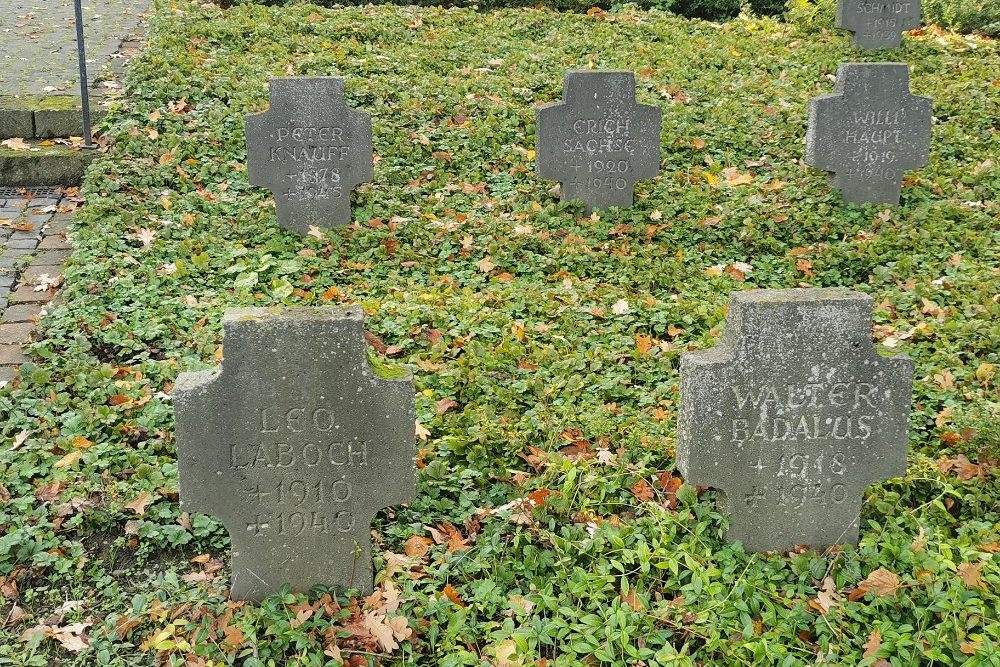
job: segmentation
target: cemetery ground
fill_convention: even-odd
[[[906,35],[901,51],[859,55],[846,32],[747,18],[720,25],[631,10],[573,15],[528,9],[481,13],[408,8],[218,7],[179,0],[159,6],[146,51],[129,67],[128,98],[103,121],[110,146],[87,175],[60,300],[43,319],[20,375],[0,397],[4,417],[0,455],[0,665],[285,665],[360,664],[525,665],[1000,664],[1000,459],[998,274],[1000,49],[993,41],[925,29]],[[180,371],[212,368],[221,361],[221,314],[227,306],[363,305],[374,363],[409,365],[417,388],[418,475],[415,501],[383,512],[373,525],[377,593],[367,598],[327,591],[272,596],[259,605],[227,600],[229,539],[216,519],[179,511],[171,389]],[[731,289],[848,286],[875,297],[874,337],[883,352],[909,355],[916,363],[908,472],[866,492],[859,548],[754,555],[724,540],[727,520],[715,507],[716,492],[682,484],[674,466],[679,354],[718,342]],[[302,237],[278,228],[269,191],[247,185],[242,119],[266,106],[268,76],[344,75],[348,102],[374,117],[375,181],[356,189],[352,226]],[[637,185],[635,208],[585,216],[534,175],[534,106],[559,99],[565,68],[634,69],[639,102],[663,108],[661,175]],[[910,62],[912,91],[935,98],[930,165],[907,175],[900,207],[847,205],[802,159],[809,96],[831,92],[838,63],[863,59]]]

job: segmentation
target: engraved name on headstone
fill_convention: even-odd
[[[350,198],[353,188],[374,178],[371,114],[345,106],[344,81],[339,77],[291,77],[270,79],[270,108],[264,112],[248,115],[245,122],[250,184],[270,188],[274,194],[279,225],[305,235],[311,226],[326,228],[351,222]]]
[[[221,370],[180,374],[174,392],[181,509],[215,515],[225,524],[232,541],[232,598],[258,601],[286,584],[300,593],[317,584],[372,590],[371,519],[383,508],[412,500],[415,493],[415,430],[413,378],[384,379],[369,366],[363,334],[363,311],[359,308],[227,309],[224,318],[224,359]]]
[[[838,8],[836,27],[854,32],[854,45],[864,49],[879,49],[898,48],[901,44],[902,32],[920,27],[921,0],[838,0]]]
[[[932,100],[928,97],[912,95],[909,91],[909,69],[905,63],[849,63],[840,65],[834,93],[810,99],[806,159],[809,165],[832,172],[831,185],[840,190],[845,202],[899,204],[904,171],[927,165],[931,138]]]
[[[584,203],[588,215],[594,208],[629,207],[633,204],[634,187],[637,181],[654,178],[659,172],[661,110],[656,106],[635,104],[635,76],[629,71],[599,71],[573,70],[565,72],[563,101],[543,105],[537,108],[536,125],[536,161],[538,174],[541,178],[561,181],[560,194],[563,201],[578,200]]]
[[[845,289],[752,290],[732,293],[724,337],[714,348],[681,355],[681,398],[677,442],[677,464],[688,483],[719,489],[720,507],[732,517],[728,537],[751,551],[788,551],[801,544],[820,549],[837,544],[858,544],[859,514],[864,492],[869,485],[905,473],[914,362],[905,356],[881,357],[873,347],[871,336],[871,296]]]

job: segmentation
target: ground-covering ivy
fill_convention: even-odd
[[[350,597],[275,595],[260,605],[235,605],[225,598],[228,537],[216,520],[179,512],[170,389],[178,373],[219,363],[221,312],[229,306],[357,303],[366,309],[376,358],[414,369],[421,434],[417,500],[376,520],[376,577],[397,591],[413,638],[370,659],[381,664],[510,665],[1000,664],[1000,509],[997,378],[1000,321],[998,278],[1000,47],[986,40],[931,31],[906,38],[900,51],[862,55],[851,48],[849,35],[822,30],[804,33],[776,21],[742,19],[722,26],[633,10],[587,16],[526,9],[489,13],[415,8],[218,7],[178,0],[159,6],[146,51],[129,69],[127,101],[103,125],[111,147],[88,172],[60,303],[47,315],[19,380],[1,395],[3,448],[0,452],[0,592],[3,596],[0,665],[333,665],[331,644],[350,645]],[[719,340],[730,290],[798,285],[851,287],[874,295],[878,344],[917,362],[909,471],[866,494],[859,547],[829,553],[749,554],[723,540],[727,520],[715,510],[715,492],[677,485],[673,472],[679,354]],[[270,193],[247,185],[242,118],[266,105],[267,78],[289,74],[345,76],[348,104],[373,113],[376,178],[355,193],[353,226],[303,239],[277,227]],[[635,69],[639,101],[663,107],[662,174],[638,186],[635,208],[586,217],[533,175],[534,105],[559,98],[564,68]],[[935,97],[931,165],[908,176],[901,207],[847,206],[802,159],[808,97],[831,91],[838,63],[862,58],[910,62],[914,92]],[[881,568],[897,577],[898,588],[864,591],[858,585]],[[67,627],[89,646],[70,648],[54,634]],[[538,506],[489,512],[526,496]]]

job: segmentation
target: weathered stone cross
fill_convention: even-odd
[[[836,27],[854,32],[854,45],[864,49],[877,49],[898,48],[901,44],[902,32],[920,27],[921,0],[838,0],[838,8]]]
[[[594,208],[629,207],[633,204],[634,186],[640,180],[655,178],[659,169],[661,114],[659,107],[636,104],[634,74],[626,71],[599,72],[577,70],[565,72],[563,101],[540,106],[537,110],[536,133],[536,163],[539,177],[561,181],[560,194],[563,201],[578,200],[584,202],[588,215]]]
[[[904,356],[881,357],[871,343],[871,297],[845,289],[754,290],[732,293],[723,340],[712,349],[681,355],[681,404],[678,428],[677,463],[688,483],[720,489],[720,507],[732,517],[728,537],[751,551],[789,551],[799,544],[820,548],[858,541],[860,507],[865,489],[873,483],[905,473],[913,362]]]
[[[350,199],[353,188],[373,179],[372,127],[370,114],[347,107],[344,100],[344,80],[338,77],[293,77],[270,79],[270,107],[267,111],[247,116],[245,124],[250,184],[266,187],[273,191],[280,226],[305,235],[311,226],[328,227],[347,224],[351,219]]]
[[[848,63],[840,65],[834,93],[811,98],[807,138],[806,161],[809,165],[832,172],[831,185],[841,191],[845,201],[855,203],[899,203],[904,171],[927,165],[931,137],[931,98],[909,94],[909,65],[898,63]]]
[[[305,591],[317,584],[372,590],[371,519],[383,508],[412,500],[415,493],[414,461],[415,447],[414,390],[411,376],[384,379],[368,366],[361,308],[233,309],[223,316],[225,356],[221,371],[182,373],[174,390],[181,508],[215,515],[225,524],[232,541],[232,598],[258,601],[288,583],[293,591]]]

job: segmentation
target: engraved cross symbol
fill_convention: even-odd
[[[348,224],[351,219],[350,199],[353,188],[373,179],[372,127],[370,114],[345,106],[344,79],[337,77],[289,77],[270,79],[270,107],[267,111],[247,116],[245,123],[250,184],[270,188],[274,195],[279,223],[282,227],[306,235],[310,226],[325,227]]]
[[[574,70],[565,73],[563,101],[542,105],[537,109],[536,132],[536,161],[538,173],[541,178],[561,181],[560,194],[563,201],[580,200],[588,215],[594,208],[629,207],[633,204],[634,186],[638,181],[653,178],[658,174],[661,115],[659,107],[636,104],[634,74],[626,71],[601,72]]]
[[[232,545],[232,598],[259,600],[287,584],[300,593],[318,584],[372,590],[371,521],[381,509],[410,501],[415,495],[414,461],[415,447],[412,377],[382,378],[368,365],[361,308],[318,308],[229,310],[223,318],[225,355],[221,370],[180,374],[174,392],[181,508],[216,515],[228,530]]]
[[[753,486],[750,492],[746,496],[746,504],[751,507],[756,507],[760,502],[766,498],[766,493],[759,487]]]
[[[848,63],[840,65],[834,94],[817,96],[810,101],[806,161],[809,165],[832,172],[831,185],[841,191],[845,202],[899,204],[904,171],[927,165],[931,135],[931,98],[909,94],[909,66],[899,63]]]
[[[724,338],[712,349],[681,355],[681,404],[678,427],[677,464],[688,483],[719,489],[720,507],[731,515],[728,539],[741,541],[749,551],[787,551],[800,544],[819,548],[858,541],[860,507],[865,489],[871,484],[905,473],[913,363],[908,357],[880,357],[871,343],[871,296],[839,289],[756,290],[732,293]]]

